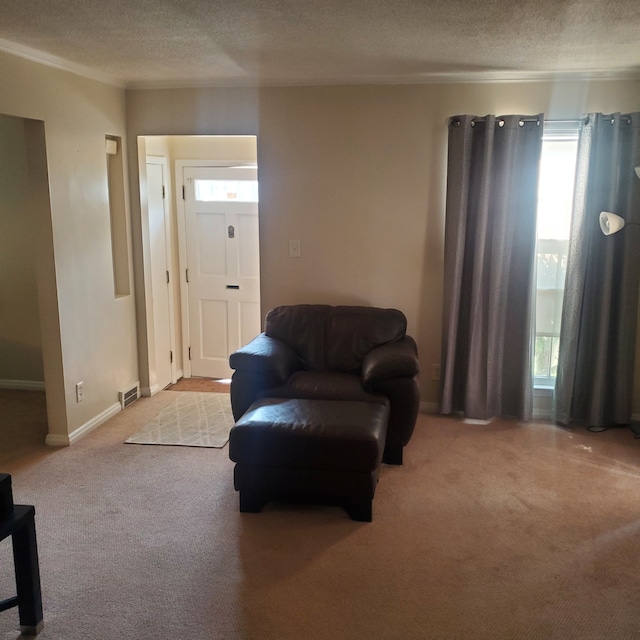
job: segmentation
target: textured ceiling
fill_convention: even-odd
[[[85,68],[126,86],[157,86],[350,83],[419,82],[441,79],[508,79],[574,75],[640,77],[640,0],[387,0],[0,0],[0,48],[79,69]]]

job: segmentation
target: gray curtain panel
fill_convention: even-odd
[[[496,416],[512,416],[521,419],[530,419],[532,408],[532,348],[536,224],[537,190],[544,118],[540,116],[487,116],[480,118],[468,115],[452,117],[449,122],[449,132],[445,243],[441,408],[442,413],[462,412],[467,418],[486,419]]]
[[[629,424],[631,417],[640,263],[640,182],[633,167],[640,164],[640,113],[616,115],[589,114],[580,132],[574,201],[560,334],[558,372],[555,391],[556,421],[563,425],[578,420],[589,426],[601,427]],[[614,212],[625,219],[627,225],[616,234],[605,236],[598,227],[600,211]]]

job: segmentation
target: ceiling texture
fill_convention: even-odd
[[[395,0],[0,0],[0,49],[99,78],[131,88],[196,86],[348,84],[568,78],[640,78],[640,0]]]

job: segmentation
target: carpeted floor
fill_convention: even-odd
[[[355,523],[338,507],[269,504],[261,514],[240,514],[232,480],[233,468],[226,450],[177,447],[133,447],[122,442],[172,401],[173,393],[165,392],[141,399],[71,447],[63,449],[38,448],[3,467],[12,474],[16,501],[36,504],[45,616],[41,640],[165,640],[326,640],[405,640],[633,639],[640,635],[639,549],[640,545],[640,442],[624,429],[592,434],[585,430],[566,431],[546,424],[521,425],[500,421],[481,427],[453,419],[421,415],[402,467],[383,466],[375,499],[373,523]],[[9,543],[0,545],[0,599],[12,595]],[[16,640],[17,612],[0,612],[0,640]]]

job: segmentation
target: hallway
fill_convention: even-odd
[[[38,458],[44,455],[42,446],[48,433],[45,391],[29,391],[0,389],[0,472],[9,473],[19,468],[29,460],[33,460],[33,454],[39,449]],[[51,447],[49,451],[54,452],[57,448]]]

